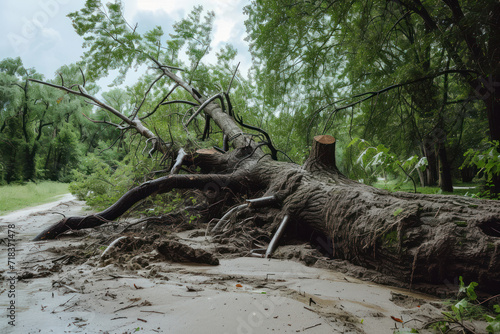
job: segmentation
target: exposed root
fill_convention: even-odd
[[[127,238],[126,236],[123,236],[116,239],[105,249],[101,255],[101,258],[105,258],[104,257],[109,251],[115,245],[120,241]]]
[[[287,224],[289,220],[289,216],[285,215],[277,231],[271,241],[265,254],[265,258],[269,258],[271,256],[275,249],[282,235],[286,228]]]

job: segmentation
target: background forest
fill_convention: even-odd
[[[123,5],[119,1],[107,4],[89,0],[81,11],[69,14],[77,33],[85,38],[82,62],[62,66],[52,78],[45,78],[33,68],[26,68],[20,57],[0,60],[0,185],[48,180],[72,183],[71,190],[91,205],[102,207],[109,205],[132,186],[168,172],[180,147],[188,150],[222,145],[222,135],[207,132],[194,120],[195,136],[181,125],[194,111],[188,102],[182,105],[170,102],[187,100],[186,93],[161,84],[166,79],[153,76],[142,64],[113,46],[113,36],[126,36],[122,43],[137,43],[171,66],[206,97],[229,91],[234,110],[246,123],[263,129],[271,136],[280,160],[302,163],[307,156],[313,135],[330,134],[337,138],[337,166],[350,178],[372,184],[383,178],[382,186],[411,184],[410,188],[438,186],[445,192],[452,192],[455,183],[482,182],[486,187],[468,193],[495,198],[499,190],[500,155],[497,148],[500,137],[499,95],[500,85],[500,4],[495,0],[467,1],[449,0],[409,1],[253,1],[245,8],[247,37],[254,64],[249,73],[239,73],[237,49],[229,44],[217,51],[211,48],[214,14],[197,7],[184,19],[173,24],[174,34],[166,34],[160,26],[148,31],[135,31],[119,14]],[[159,151],[154,141],[139,135],[121,119],[79,96],[36,83],[29,79],[48,81],[55,85],[83,85],[88,93],[132,120],[138,119],[169,147],[168,151]],[[114,85],[102,90],[96,82],[124,64],[145,74],[132,85],[126,81],[126,71],[112,72]],[[113,25],[92,15],[88,8],[100,8],[101,15],[110,16]],[[97,37],[88,31],[105,31],[109,38]],[[206,55],[216,53],[217,62],[206,62]],[[107,57],[99,58],[97,50],[108,50]]]

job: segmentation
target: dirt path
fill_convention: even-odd
[[[99,255],[91,254],[89,245],[102,250],[112,241],[97,238],[86,232],[50,242],[34,242],[30,241],[41,229],[58,220],[61,213],[67,216],[86,214],[83,203],[69,197],[34,208],[20,210],[0,218],[2,236],[7,237],[9,224],[15,224],[16,241],[15,263],[12,269],[7,267],[8,260],[7,251],[0,254],[1,287],[0,292],[0,333],[251,333],[354,333],[387,334],[402,326],[390,316],[409,321],[405,327],[418,325],[440,314],[439,304],[434,298],[397,289],[368,283],[331,270],[312,268],[293,261],[242,257],[220,260],[220,266],[171,263],[159,260],[155,251],[130,258],[115,253],[110,260],[102,261]],[[177,234],[178,241],[209,250],[215,247],[203,234],[190,231]],[[14,318],[8,316],[12,299],[15,306]],[[18,275],[20,279],[11,281],[12,274]],[[64,253],[57,253],[57,249],[65,249]],[[8,297],[13,291],[15,298]]]
[[[0,223],[4,222],[8,222],[11,220],[18,220],[23,217],[26,217],[34,213],[50,210],[60,204],[71,201],[76,200],[76,197],[70,193],[59,195],[57,200],[52,202],[17,210],[8,213],[8,214],[0,216]]]

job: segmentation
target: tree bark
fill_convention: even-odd
[[[438,144],[439,171],[439,185],[442,191],[447,192],[453,192],[453,186],[451,168],[450,164],[448,160],[446,148],[444,142]]]

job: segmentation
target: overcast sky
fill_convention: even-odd
[[[1,0],[0,5],[0,59],[21,56],[25,67],[33,67],[48,78],[53,78],[56,71],[60,66],[78,61],[83,51],[81,47],[82,38],[75,33],[67,14],[80,9],[84,6],[85,0],[27,0],[7,1]],[[238,50],[237,62],[241,62],[240,68],[245,75],[251,64],[251,58],[248,52],[248,46],[244,40],[245,34],[243,7],[248,4],[250,0],[122,0],[125,8],[125,18],[132,24],[138,23],[141,31],[145,31],[157,25],[161,25],[166,33],[170,33],[172,24],[185,17],[195,5],[202,4],[205,10],[213,10],[216,14],[214,33],[212,56],[227,42],[233,44]]]

